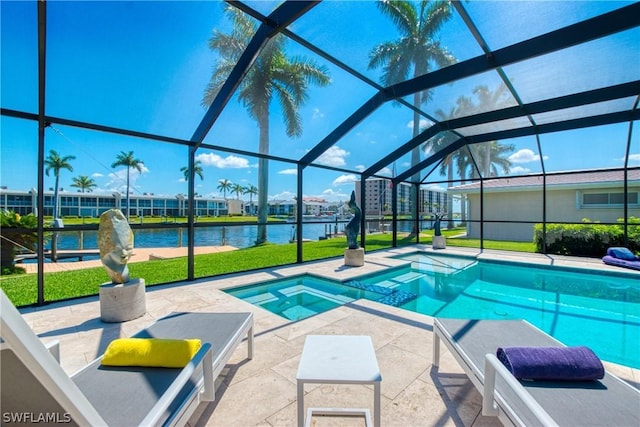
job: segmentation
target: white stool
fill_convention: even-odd
[[[381,376],[372,342],[369,336],[311,335],[306,337],[297,375],[297,404],[298,426],[305,426],[304,397],[304,384],[309,383],[344,384],[372,384],[374,388],[374,410],[373,423],[374,427],[380,427],[381,383]],[[355,415],[364,415],[367,426],[371,425],[369,409],[349,408],[308,408],[306,425],[310,425],[311,419],[314,414],[323,415],[331,414],[348,416]]]

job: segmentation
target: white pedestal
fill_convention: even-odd
[[[440,235],[442,236],[433,236],[432,243],[432,248],[435,249],[445,249],[446,247],[446,240],[445,236]]]
[[[360,266],[364,266],[364,248],[351,249],[347,248],[344,255],[344,264],[347,266],[354,266],[358,267]]]
[[[371,426],[369,410],[360,408],[307,408],[307,419],[305,424],[304,397],[304,386],[309,383],[324,384],[358,384],[373,385],[374,391],[374,400],[373,404],[374,414],[373,427],[380,427],[381,416],[380,412],[381,402],[381,375],[372,341],[370,336],[308,335],[305,340],[296,378],[297,382],[297,407],[298,427],[311,426],[311,417],[315,414],[346,416],[364,416],[367,427]]]
[[[143,316],[146,312],[145,282],[144,279],[132,279],[126,283],[120,284],[106,283],[99,286],[99,294],[101,317],[102,321],[107,322],[122,322],[134,319]]]

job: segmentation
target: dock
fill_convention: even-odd
[[[91,256],[99,257],[99,250],[93,249],[95,250],[60,250],[56,251],[56,259],[63,259],[78,258],[79,261],[83,261],[83,258]],[[19,254],[14,257],[15,261],[19,263],[25,260],[30,259],[37,259],[37,254]],[[52,259],[53,253],[49,251],[44,253],[44,257],[48,259]]]
[[[187,247],[168,248],[134,248],[129,263],[142,262],[158,259],[163,259],[187,256]],[[104,266],[100,259],[84,261],[44,262],[44,273],[65,271]],[[194,252],[196,255],[203,254],[224,252],[238,249],[232,246],[203,246],[201,247],[194,247]],[[25,269],[27,274],[36,273],[38,269],[38,263],[22,263],[18,265]],[[94,251],[99,256],[99,250],[88,250],[88,252]],[[83,252],[79,250],[68,252]]]

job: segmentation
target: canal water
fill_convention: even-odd
[[[195,246],[218,246],[227,245],[239,248],[246,248],[254,245],[257,237],[257,226],[237,225],[239,226],[224,226],[202,227],[195,228],[194,233]],[[134,229],[134,248],[184,247],[188,245],[187,227],[174,229]],[[57,246],[58,250],[98,249],[97,236],[97,231],[58,231]],[[303,223],[302,240],[319,240],[344,231],[347,222],[328,223]],[[292,242],[296,237],[296,225],[289,223],[284,224],[271,224],[267,226],[267,238],[270,243],[280,244]],[[380,224],[377,220],[367,223],[367,232],[375,232],[380,230]],[[401,229],[410,227],[409,223],[402,223]],[[388,223],[385,228],[389,229]]]
[[[227,245],[242,248],[253,246],[257,237],[257,226],[218,226],[194,229],[194,236],[195,246],[214,246]],[[170,247],[180,247],[188,245],[187,227],[176,229],[142,229],[134,230],[134,247],[143,248]],[[58,249],[62,250],[87,249],[97,249],[97,231],[64,231],[58,233]],[[267,238],[269,242],[279,244],[288,243],[295,238],[295,224],[276,224],[267,226]],[[330,233],[335,234],[335,224],[303,224],[303,239],[318,240]],[[340,223],[336,226],[340,233],[344,230],[345,223]]]

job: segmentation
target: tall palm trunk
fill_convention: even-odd
[[[484,171],[484,177],[486,178],[490,176],[491,166],[491,143],[489,142],[485,142]]]
[[[258,206],[257,219],[258,223],[257,232],[256,245],[267,242],[267,229],[266,224],[268,216],[268,184],[269,170],[268,159],[260,157],[258,161]],[[269,152],[269,114],[267,106],[265,114],[258,117],[259,133],[259,153],[267,155]]]
[[[419,186],[412,185],[410,195],[412,212],[419,212],[418,204],[419,196]],[[413,113],[413,135],[414,139],[420,132],[420,116],[415,110]],[[411,155],[411,166],[417,165],[420,161],[420,152],[421,148],[418,146],[413,149]],[[418,232],[417,228],[417,224],[414,217],[412,224],[411,232],[409,237],[417,236]],[[418,107],[420,104],[420,92],[413,94],[414,100],[414,106]],[[419,172],[413,175],[412,180],[417,183],[421,177]]]
[[[56,173],[55,186],[54,191],[53,212],[53,218],[54,220],[59,217],[59,205],[58,201],[59,195],[59,173]]]
[[[447,211],[446,209],[448,219],[447,224],[447,229],[452,229],[454,226],[452,211],[453,206],[452,199],[451,195],[447,194],[446,198],[447,200]],[[452,184],[453,176],[453,155],[447,155],[447,178],[449,188]]]
[[[126,192],[126,218],[129,219],[130,211],[130,199],[129,195],[130,177],[130,167],[127,167],[127,171]]]
[[[466,213],[466,207],[465,196],[461,194],[460,204],[461,202],[461,225],[466,227],[466,220],[467,222]],[[466,176],[466,171],[462,170],[461,173],[461,184],[463,185],[467,183]]]

